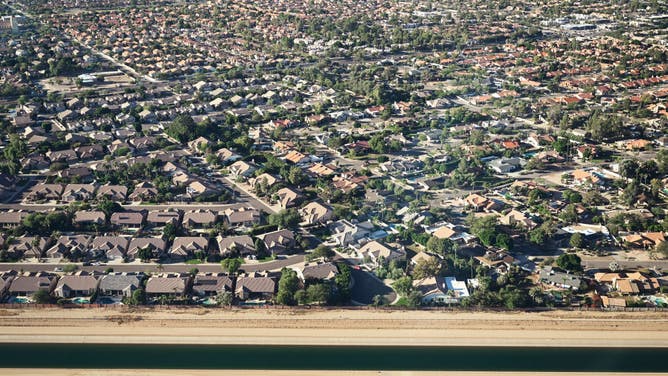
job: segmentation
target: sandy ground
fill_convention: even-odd
[[[525,346],[668,347],[668,312],[575,312],[509,313],[357,310],[219,309],[191,309],[52,309],[0,310],[0,342],[65,343],[154,343],[177,344],[354,345],[472,346]]]
[[[484,376],[492,374],[498,376],[576,376],[593,375],[590,373],[568,372],[570,373],[546,372],[463,372],[399,371],[283,371],[261,370],[256,371],[234,370],[226,370],[222,371],[216,370],[113,370],[78,369],[63,370],[51,369],[0,369],[3,375],[30,376],[53,376],[57,375],[80,376],[169,376],[211,376],[215,375],[254,376],[309,376],[313,375],[330,376],[444,376]],[[627,375],[623,373],[595,373],[596,376],[616,376]],[[635,375],[662,375],[658,373],[636,373]]]

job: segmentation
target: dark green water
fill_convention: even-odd
[[[668,371],[668,349],[560,348],[440,347],[374,347],[278,346],[159,345],[42,344],[0,344],[0,368],[84,368],[215,369],[377,370],[425,370],[518,371],[663,372]]]

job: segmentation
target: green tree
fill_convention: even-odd
[[[343,303],[347,302],[350,298],[350,286],[352,281],[351,270],[349,266],[344,263],[337,263],[339,274],[335,278],[335,282],[339,300]]]
[[[286,178],[288,182],[292,185],[298,186],[308,181],[308,177],[301,168],[294,166],[290,168]]]
[[[333,257],[335,256],[335,252],[329,247],[323,244],[320,244],[314,251],[309,254],[308,253],[305,257],[306,261],[311,261],[315,259],[322,258],[327,261]]]
[[[569,243],[571,247],[576,248],[581,248],[584,244],[584,238],[582,234],[579,233],[575,233],[571,235]]]
[[[236,274],[239,269],[243,263],[243,260],[239,258],[228,258],[221,261],[221,267],[230,274]]]
[[[428,259],[420,259],[413,268],[413,277],[417,280],[433,277],[439,276],[441,272],[442,268],[441,261],[436,257]]]
[[[326,284],[316,284],[308,286],[306,290],[308,297],[309,301],[315,303],[325,304],[329,299],[331,292],[330,286]]]
[[[300,216],[296,209],[289,209],[285,210],[281,210],[279,213],[272,214],[268,217],[268,221],[270,225],[274,225],[280,228],[294,229],[297,228],[301,220]]]
[[[118,212],[122,212],[123,210],[122,206],[118,203],[105,198],[104,200],[99,203],[98,202],[97,209],[105,213],[106,217],[110,218],[112,214]]]
[[[415,308],[420,306],[422,302],[423,294],[419,291],[411,291],[406,298],[407,304],[410,308],[411,307]]]
[[[582,270],[581,261],[580,257],[575,254],[570,253],[566,253],[559,256],[556,261],[557,265],[562,269],[574,272]]]
[[[138,249],[137,253],[137,257],[143,262],[148,262],[153,256],[153,252],[152,247],[153,246],[149,245],[148,246],[141,248]]]
[[[291,269],[283,268],[282,271],[278,286],[278,290],[276,298],[276,303],[284,305],[294,305],[296,302],[294,296],[299,287],[299,279],[295,271]]]
[[[165,133],[175,139],[184,144],[196,138],[195,130],[197,126],[193,119],[190,115],[183,114],[177,116],[171,124],[165,129]]]
[[[546,232],[542,227],[539,227],[534,229],[529,232],[529,240],[533,243],[539,245],[544,245],[547,240],[549,236]]]
[[[568,204],[561,212],[559,215],[559,219],[567,223],[573,223],[577,222],[579,218],[575,204]]]
[[[48,291],[41,289],[37,291],[32,295],[32,299],[35,303],[40,304],[51,304],[54,302],[54,298],[50,295]]]
[[[176,226],[172,223],[167,223],[163,228],[163,230],[162,235],[163,239],[169,242],[173,242],[173,241],[178,234],[178,232]]]
[[[298,304],[303,305],[308,304],[309,302],[309,296],[306,290],[299,290],[295,293],[294,297]]]
[[[507,234],[503,233],[498,233],[500,234],[497,234],[495,239],[495,243],[497,246],[506,250],[512,250],[513,248],[513,241],[511,237]]]
[[[398,279],[392,284],[392,286],[398,294],[402,296],[406,296],[411,292],[413,288],[412,279],[410,276],[406,276]]]
[[[231,306],[233,303],[234,296],[231,292],[227,291],[219,292],[216,296],[216,302],[220,305],[227,306]]]
[[[146,303],[146,297],[145,290],[140,288],[140,289],[135,290],[132,294],[130,301],[131,305],[141,305]]]
[[[448,239],[441,239],[437,237],[433,236],[426,242],[426,249],[430,252],[444,256],[449,253],[453,252],[456,248],[454,243]]]
[[[75,264],[68,264],[63,267],[63,272],[68,273],[72,273],[78,270],[78,266]]]

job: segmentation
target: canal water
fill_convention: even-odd
[[[130,345],[76,344],[0,344],[0,368],[92,368],[115,369],[125,368],[170,369],[254,369],[287,370],[423,370],[478,371],[518,371],[565,372],[574,371],[597,372],[668,372],[668,349],[658,348],[556,348],[512,347],[389,347],[349,346],[238,346],[216,345]]]

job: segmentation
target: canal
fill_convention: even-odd
[[[430,347],[310,346],[241,346],[219,345],[135,345],[75,344],[0,344],[0,368],[92,368],[117,369],[233,369],[308,370],[411,370],[568,372],[573,371],[596,372],[668,372],[668,349],[658,348],[566,348],[504,347]]]

